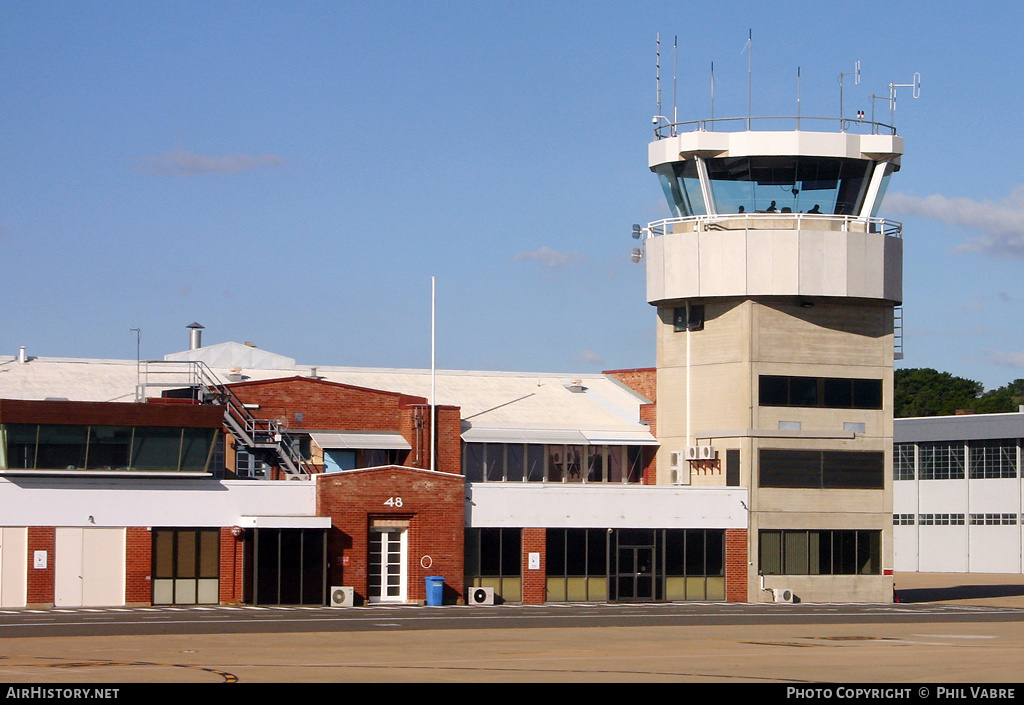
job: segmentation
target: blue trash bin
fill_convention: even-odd
[[[443,605],[443,600],[444,576],[428,576],[425,578],[426,584],[426,604],[429,606],[439,606]]]

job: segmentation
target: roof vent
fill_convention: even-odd
[[[577,393],[584,393],[587,389],[583,384],[581,379],[575,379],[566,387],[570,392]]]
[[[202,347],[202,331],[204,327],[197,322],[194,322],[186,327],[190,330],[190,339],[189,350],[195,350]]]
[[[18,357],[18,361],[20,364],[24,364],[28,362],[28,358],[26,348],[26,346],[20,346],[19,351]]]

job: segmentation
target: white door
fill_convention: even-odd
[[[5,527],[0,529],[0,607],[25,607],[27,598],[27,528],[19,527]]]
[[[58,528],[56,532],[54,604],[58,606],[116,606],[125,604],[125,531],[119,528]]]
[[[368,588],[370,603],[403,602],[407,600],[407,528],[390,528],[372,528],[370,534],[370,549],[369,553]]]

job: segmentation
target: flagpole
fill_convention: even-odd
[[[430,439],[430,470],[435,470],[436,442],[436,405],[435,401],[436,389],[435,371],[436,367],[435,361],[436,339],[435,333],[436,325],[436,318],[435,314],[436,306],[436,288],[435,277],[431,276],[431,394],[430,403],[431,411],[430,430],[431,434]]]

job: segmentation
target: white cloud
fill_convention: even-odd
[[[574,252],[561,252],[545,246],[529,252],[521,252],[515,255],[512,261],[517,262],[531,261],[536,262],[542,266],[550,268],[559,268],[577,264],[583,261],[583,257],[580,253]]]
[[[576,361],[583,364],[599,364],[604,362],[604,358],[600,355],[589,349],[585,349],[576,356]]]
[[[1002,367],[1015,368],[1024,368],[1024,351],[1008,352],[994,350],[990,350],[985,352],[985,358],[991,363]]]
[[[255,155],[239,154],[220,156],[199,155],[183,149],[147,157],[144,161],[143,170],[153,174],[175,176],[205,174],[231,174],[268,167],[277,167],[284,164],[284,159],[276,155],[270,154]]]
[[[898,215],[912,215],[947,224],[962,226],[986,234],[968,240],[955,251],[974,252],[995,256],[1024,257],[1024,185],[1019,185],[1011,189],[1009,196],[999,201],[977,200],[966,198],[950,198],[937,194],[921,197],[900,193],[889,194],[885,199],[885,210]]]

